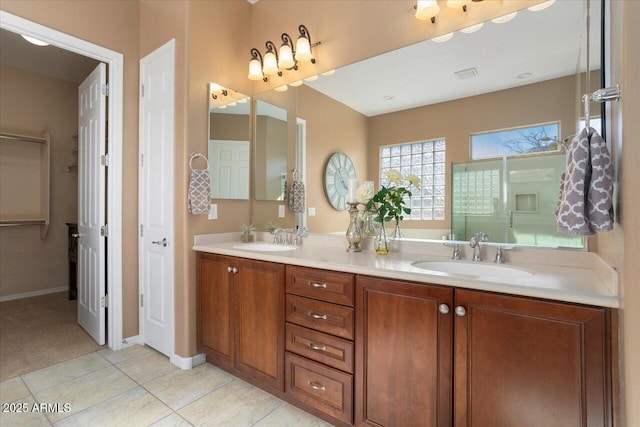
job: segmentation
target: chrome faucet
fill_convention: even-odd
[[[453,248],[452,260],[460,260],[460,248],[459,244],[455,243],[444,243],[444,246],[450,247],[454,247]]]
[[[288,238],[286,229],[282,228],[278,228],[273,232],[274,238],[273,243],[275,244],[279,244],[286,245],[288,241]]]
[[[498,246],[496,250],[496,256],[494,262],[500,264],[504,263],[504,258],[503,251],[516,249],[514,248],[516,247],[508,246]]]
[[[485,232],[480,232],[473,236],[470,240],[469,244],[473,251],[472,261],[477,262],[482,261],[481,242],[485,242],[488,240],[488,236]]]

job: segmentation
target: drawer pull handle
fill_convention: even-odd
[[[314,319],[325,320],[327,319],[327,315],[325,314],[319,315],[321,314],[317,314],[311,311],[309,311],[308,314],[308,316]]]
[[[311,388],[315,390],[326,391],[326,387],[320,383],[312,381],[309,381],[308,383]]]
[[[320,283],[309,281],[307,282],[308,286],[310,286],[314,288],[327,288],[327,284],[325,283]]]
[[[317,344],[311,342],[307,345],[313,350],[320,351],[325,351],[327,350],[326,346]]]

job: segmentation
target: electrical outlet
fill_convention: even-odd
[[[208,215],[208,219],[211,220],[217,220],[218,216],[217,208],[217,204],[210,204],[209,212]]]
[[[314,207],[309,207],[308,210],[308,216],[315,216],[316,214],[316,208]]]
[[[279,205],[278,208],[278,217],[280,218],[284,218],[285,216],[285,205]]]

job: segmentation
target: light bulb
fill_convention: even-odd
[[[279,50],[279,57],[278,66],[283,69],[292,69],[295,65],[295,60],[294,60],[291,48],[288,44],[282,44]]]
[[[433,18],[439,13],[440,9],[438,5],[436,0],[417,0],[416,14],[415,15],[417,19],[423,20],[427,20]]]
[[[277,61],[276,57],[274,53],[269,51],[265,53],[263,60],[264,61],[263,66],[263,73],[268,76],[269,75],[278,74],[278,68]]]

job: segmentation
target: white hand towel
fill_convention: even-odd
[[[613,169],[610,155],[605,142],[599,134],[592,128],[584,130],[574,138],[567,152],[567,166],[562,178],[560,198],[556,219],[558,231],[569,234],[584,235],[591,235],[597,232],[608,231],[613,228]]]
[[[207,214],[209,211],[209,204],[210,182],[208,169],[192,169],[190,177],[188,192],[188,212],[192,214]]]

